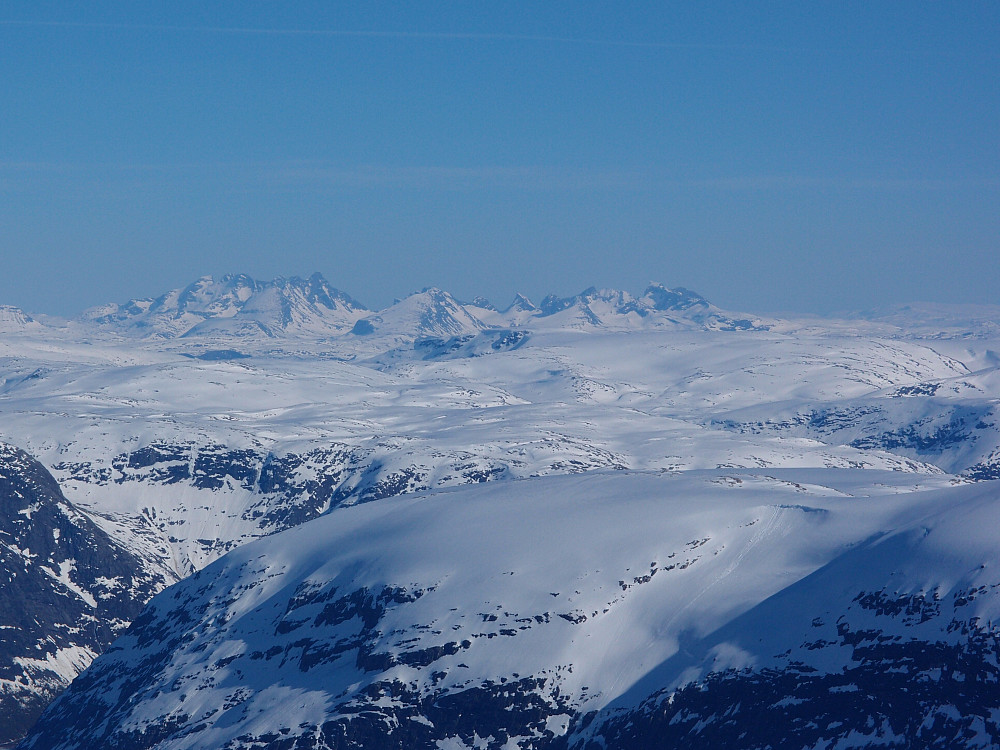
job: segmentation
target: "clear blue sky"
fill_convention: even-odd
[[[261,279],[321,272],[335,285],[375,308],[430,284],[468,299],[480,293],[505,304],[517,290],[536,299],[550,292],[568,295],[592,284],[640,291],[649,280],[693,288],[727,309],[823,312],[917,301],[1000,303],[1000,2],[562,2],[432,3],[262,2],[0,2],[0,302],[66,316],[98,303],[158,294],[205,274],[245,272]]]

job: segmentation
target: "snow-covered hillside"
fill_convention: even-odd
[[[122,632],[152,595],[177,579],[168,571],[159,570],[155,561],[133,553],[119,545],[62,495],[53,477],[39,463],[17,448],[0,443],[0,720],[0,746],[23,735],[52,698]]]
[[[207,360],[153,350],[102,348],[106,361],[68,362],[68,353],[27,352],[29,357],[10,358],[0,401],[5,412],[0,435],[46,462],[73,501],[95,512],[113,535],[141,521],[142,545],[158,550],[165,564],[184,576],[238,544],[316,516],[332,506],[460,483],[610,468],[680,470],[726,466],[836,466],[931,471],[922,456],[901,457],[875,446],[864,449],[812,436],[730,429],[733,409],[777,409],[857,397],[888,386],[903,388],[964,371],[960,363],[919,345],[836,339],[793,340],[759,332],[569,332],[530,332],[514,346],[493,348],[498,334],[478,334],[490,343],[479,348],[475,338],[455,348],[418,341],[408,351],[422,356],[383,357],[368,365],[286,355]],[[973,466],[980,454],[959,455]]]
[[[74,509],[135,558],[143,576],[185,577],[251,541],[319,519],[342,517],[336,509],[487,482],[500,494],[542,478],[652,475],[686,476],[692,472],[832,472],[830,476],[892,477],[888,484],[950,486],[996,478],[1000,472],[1000,342],[987,319],[971,320],[954,336],[923,326],[910,336],[901,320],[782,320],[722,311],[694,292],[652,285],[640,295],[592,288],[570,298],[548,297],[537,305],[519,296],[505,311],[480,298],[467,304],[436,288],[416,293],[381,311],[369,311],[318,276],[259,282],[245,276],[207,277],[155,299],[108,306],[70,322],[12,314],[0,342],[0,440],[28,451],[51,471]],[[41,623],[31,637],[47,637]]]
[[[19,308],[7,305],[0,305],[0,332],[5,333],[23,332],[32,330],[37,331],[41,329],[41,325],[30,316],[26,314]]]
[[[1000,740],[993,716],[1000,706],[994,686],[1000,673],[993,621],[1000,615],[994,531],[1000,521],[1000,492],[995,484],[957,484],[949,478],[874,471],[808,470],[690,472],[682,476],[610,472],[551,477],[432,493],[337,510],[302,526],[241,548],[157,598],[128,632],[52,706],[24,748],[241,748],[630,747],[756,747],[794,735],[797,747],[854,747],[906,737],[988,748]],[[885,695],[879,684],[898,690],[903,703]]]

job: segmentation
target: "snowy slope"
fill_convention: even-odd
[[[795,725],[803,746],[849,747],[879,732],[900,733],[923,720],[926,702],[952,721],[924,728],[924,736],[986,747],[1000,739],[991,717],[1000,706],[995,692],[956,688],[957,675],[994,682],[999,671],[993,622],[1000,613],[993,530],[1000,521],[1000,491],[995,483],[955,484],[951,479],[869,471],[786,470],[771,472],[703,472],[682,476],[608,472],[472,487],[342,509],[295,529],[243,547],[155,599],[135,625],[52,706],[24,748],[447,747],[492,747],[578,747],[604,737],[608,747],[646,747],[663,730],[703,747],[716,746],[700,735],[725,738],[720,713],[748,712],[757,681],[769,681],[773,738],[797,701],[815,699],[798,684],[848,693],[867,689],[874,670],[898,669],[897,684],[923,687],[911,706],[873,702],[846,711],[823,703],[830,725]],[[721,692],[720,703],[696,702],[698,691]],[[967,701],[944,708],[957,689]],[[773,669],[789,678],[776,685]],[[906,663],[917,652],[925,661]]]
[[[15,332],[36,331],[41,330],[41,325],[30,316],[24,313],[24,311],[17,307],[6,305],[0,305],[0,332],[7,333]]]
[[[33,724],[42,710],[64,687],[123,631],[152,595],[177,579],[167,571],[156,569],[156,564],[122,548],[62,495],[53,477],[31,457],[12,446],[0,443],[0,718],[0,745],[19,738]]]
[[[144,364],[134,348],[118,355],[106,346],[107,361],[75,363],[37,353],[7,360],[0,400],[4,415],[0,436],[23,446],[53,469],[71,499],[94,513],[126,545],[136,528],[143,547],[157,550],[164,563],[183,576],[242,542],[312,518],[334,505],[362,502],[399,493],[464,483],[610,468],[683,470],[721,466],[834,466],[933,471],[922,463],[876,448],[862,449],[795,435],[747,434],[712,423],[712,416],[749,403],[771,409],[796,397],[811,400],[863,393],[892,382],[902,387],[960,370],[960,364],[919,346],[819,339],[807,342],[747,332],[594,334],[574,331],[532,335],[509,348],[486,346],[483,357],[421,347],[424,358],[382,362],[382,371],[356,364],[284,356],[208,361],[152,351]]]
[[[598,717],[577,747],[693,747],[929,747],[988,748],[1000,745],[1000,699],[995,688],[1000,678],[1000,648],[997,632],[1000,613],[1000,577],[997,573],[996,529],[1000,526],[1000,485],[992,481],[967,492],[942,494],[936,508],[907,508],[887,526],[801,580],[704,637],[692,639],[681,652],[664,662]],[[644,693],[648,695],[636,708],[629,703]]]
[[[939,466],[943,470],[979,479],[1000,479],[1000,367],[991,367],[949,378],[936,378],[911,385],[889,387],[858,397],[829,402],[787,404],[765,410],[758,407],[737,410],[717,422],[720,426],[748,433],[806,437],[860,448],[885,450]]]
[[[919,335],[931,339],[973,339],[985,337],[995,338],[1000,332],[1000,305],[943,304],[919,303],[885,308],[856,313],[852,318],[874,322],[892,327],[898,335],[909,336]]]
[[[765,319],[720,311],[694,292],[652,285],[638,298],[621,291],[591,289],[570,298],[549,297],[537,307],[521,297],[503,312],[481,299],[464,306],[442,290],[428,289],[377,313],[366,311],[318,277],[260,282],[241,276],[201,280],[182,290],[68,323],[45,318],[12,327],[0,340],[0,439],[25,448],[51,470],[71,503],[151,575],[186,576],[246,543],[319,517],[331,509],[464,485],[615,470],[678,473],[720,469],[888,469],[939,482],[944,472],[987,481],[1000,470],[1000,430],[997,419],[1000,339],[990,338],[988,321],[979,320],[976,336],[907,335],[904,323]]]

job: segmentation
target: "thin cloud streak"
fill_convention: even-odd
[[[663,50],[717,52],[757,52],[783,54],[891,54],[911,56],[958,56],[962,53],[928,49],[837,48],[748,44],[669,42],[548,35],[461,32],[429,32],[327,29],[206,26],[68,21],[48,21],[0,19],[0,27],[74,28],[100,30],[126,30],[176,33],[271,36],[294,36],[339,38],[450,41],[520,42]],[[1000,58],[1000,54],[984,54],[987,59]]]
[[[270,176],[276,181],[291,184],[309,183],[337,187],[373,188],[379,187],[430,188],[446,190],[461,190],[491,188],[542,190],[628,189],[644,181],[642,175],[632,172],[558,168],[541,166],[483,166],[465,167],[445,166],[399,167],[379,165],[362,165],[345,168],[313,164],[291,164],[272,170]]]
[[[493,165],[463,166],[399,166],[368,164],[343,166],[321,161],[306,161],[282,162],[114,163],[0,162],[0,177],[6,181],[5,189],[10,190],[19,183],[26,188],[38,183],[51,184],[51,180],[105,179],[111,181],[127,181],[137,178],[146,182],[175,179],[260,185],[270,189],[297,188],[304,186],[348,189],[387,188],[412,188],[446,190],[461,190],[494,188],[544,190],[627,189],[643,183],[647,178],[637,172],[564,168],[536,165],[497,166]]]
[[[666,176],[643,170],[612,170],[558,167],[541,165],[405,166],[371,164],[338,165],[323,161],[304,160],[281,162],[109,163],[0,161],[0,191],[8,192],[54,181],[106,179],[126,181],[135,178],[149,184],[175,179],[259,185],[266,189],[290,189],[305,186],[335,189],[408,189],[465,190],[492,189],[562,191],[597,190],[645,191],[654,190],[703,190],[729,192],[757,192],[791,190],[943,191],[974,188],[989,189],[1000,188],[1000,178],[970,177],[934,178],[923,177],[897,178],[864,176],[822,177],[803,175],[735,175],[715,178]]]
[[[551,43],[575,45],[698,51],[724,51],[790,53],[810,53],[839,50],[820,50],[812,48],[745,44],[697,43],[642,41],[542,35],[460,32],[430,32],[277,28],[191,26],[98,22],[0,20],[0,26],[41,27],[149,31],[182,33],[275,36],[301,36],[343,38],[354,38],[451,41],[518,42]]]
[[[688,185],[697,187],[730,191],[749,191],[819,189],[896,190],[949,190],[978,187],[983,188],[1000,187],[1000,178],[936,178],[820,177],[800,175],[747,175],[690,181]]]

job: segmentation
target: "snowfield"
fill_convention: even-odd
[[[850,320],[782,320],[722,311],[691,291],[652,285],[639,297],[608,289],[496,308],[482,299],[465,305],[439,289],[424,290],[382,311],[370,311],[316,275],[307,279],[206,278],[157,298],[101,307],[67,322],[4,308],[0,320],[0,442],[22,449],[45,465],[66,497],[37,502],[93,524],[95,544],[134,561],[145,598],[178,578],[44,716],[24,747],[497,747],[767,746],[776,740],[755,717],[767,715],[792,747],[852,746],[937,737],[968,747],[1000,742],[981,684],[994,684],[996,479],[1000,479],[1000,310],[916,307]],[[42,671],[49,698],[111,641],[76,641],[68,620],[54,647],[42,620],[0,672],[20,727],[39,710]],[[70,553],[35,559],[32,550],[8,542],[5,564],[92,612],[123,578],[110,571],[82,584]],[[872,700],[886,674],[898,675],[892,689],[915,697],[905,706]],[[12,497],[5,509],[20,535],[34,505]],[[978,653],[980,672],[954,666]]]

